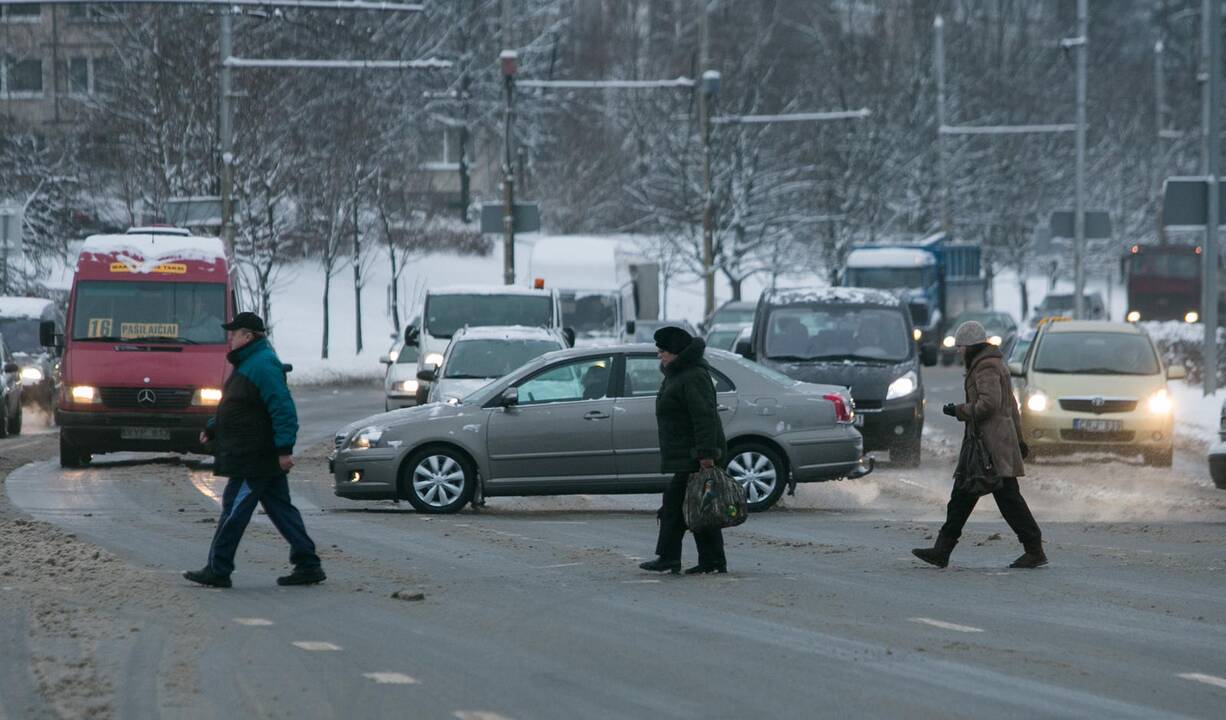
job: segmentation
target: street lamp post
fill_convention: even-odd
[[[1077,319],[1084,319],[1084,288],[1085,282],[1084,263],[1085,241],[1085,175],[1086,129],[1087,61],[1088,27],[1088,0],[1078,0],[1077,11],[1078,37],[1074,39],[1077,51],[1076,64],[1076,149],[1075,172],[1074,257],[1074,314]]]
[[[1202,254],[1203,293],[1201,318],[1204,326],[1203,346],[1204,374],[1204,391],[1206,395],[1213,394],[1217,388],[1218,350],[1217,337],[1219,297],[1218,280],[1218,228],[1221,212],[1218,189],[1221,150],[1220,139],[1220,95],[1222,54],[1220,37],[1221,27],[1220,0],[1203,0],[1202,38],[1204,86],[1202,90],[1204,115],[1202,125],[1205,174],[1207,178],[1207,206],[1204,250]]]
[[[502,171],[503,175],[503,222],[504,244],[504,284],[509,285],[515,284],[514,227],[513,109],[515,82],[514,78],[517,70],[517,52],[505,49],[500,56],[503,79],[505,104],[504,111],[504,154]]]
[[[715,103],[719,91],[721,77],[718,71],[708,70],[703,73],[701,92],[704,101],[700,104],[701,114],[703,150],[704,197],[703,218],[703,268],[704,290],[704,317],[710,317],[714,311],[715,295],[714,252],[714,216],[713,181],[711,165],[711,132]]]

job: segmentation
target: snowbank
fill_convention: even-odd
[[[1168,386],[1175,404],[1176,437],[1197,446],[1208,446],[1218,442],[1218,433],[1220,410],[1226,398],[1226,390],[1221,390],[1211,396],[1204,396],[1200,387],[1190,386],[1182,381],[1170,381]]]

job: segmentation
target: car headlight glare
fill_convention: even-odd
[[[1197,323],[1199,320],[1199,313],[1195,311],[1190,311],[1184,315],[1184,322],[1191,324]]]
[[[942,342],[943,347],[950,349],[955,348],[955,338],[952,336],[946,336]]]
[[[44,373],[40,368],[32,366],[22,367],[20,371],[20,376],[23,382],[30,383],[37,383],[42,381],[44,377]]]
[[[922,330],[916,327],[913,331],[913,339],[918,342],[922,339],[923,335]]]
[[[886,398],[888,400],[906,397],[915,392],[918,386],[918,377],[914,371],[909,371],[904,375],[896,379],[888,386]]]
[[[349,448],[353,450],[364,450],[379,447],[382,440],[385,428],[376,426],[368,426],[360,430],[354,434],[349,443]]]
[[[424,359],[424,366],[433,366],[437,367],[442,365],[444,357],[441,353],[434,352],[426,355]]]
[[[407,380],[399,384],[400,388],[403,392],[414,393],[419,389],[419,381],[415,379]]]
[[[1126,320],[1129,322],[1134,323],[1138,322],[1140,320],[1141,316],[1139,312],[1134,310],[1129,312],[1126,316]]]
[[[995,346],[1000,346],[1002,342],[1002,338],[998,335],[994,335],[988,338],[988,344]]]
[[[1031,411],[1040,413],[1044,412],[1048,409],[1049,401],[1045,393],[1038,391],[1034,391],[1029,396],[1026,403],[1026,407]]]
[[[70,395],[74,403],[87,404],[96,404],[101,403],[101,397],[96,388],[92,386],[79,385],[70,387]]]
[[[1173,409],[1173,401],[1166,389],[1161,389],[1148,399],[1148,408],[1151,413],[1157,415],[1167,415],[1171,413]]]
[[[388,353],[388,358],[392,364],[397,363],[399,355],[399,351],[393,350]]]
[[[197,389],[193,395],[192,401],[192,405],[199,406],[217,406],[220,402],[222,398],[222,390],[217,388],[202,387]]]

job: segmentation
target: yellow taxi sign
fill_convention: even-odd
[[[153,267],[152,272],[156,274],[164,274],[185,275],[187,272],[187,267],[185,263],[163,263]],[[129,273],[134,271],[133,267],[126,263],[120,262],[112,262],[110,265],[110,272],[115,273]]]
[[[1061,322],[1067,322],[1072,321],[1072,318],[1068,316],[1046,316],[1038,320],[1037,326],[1041,326],[1045,324]]]

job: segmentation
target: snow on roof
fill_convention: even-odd
[[[225,251],[221,240],[215,237],[142,234],[125,234],[121,235],[96,235],[88,237],[81,246],[80,259],[84,259],[88,256],[110,256],[131,266],[133,273],[150,273],[159,265],[172,261],[194,260],[208,263],[225,260]]]
[[[765,295],[766,301],[773,305],[781,305],[797,303],[827,303],[872,304],[896,306],[901,303],[896,296],[880,290],[860,288],[836,287],[824,288],[783,288]]]
[[[456,334],[456,338],[473,339],[535,340],[559,340],[554,332],[545,328],[528,326],[474,326],[464,328]]]
[[[440,295],[515,295],[519,296],[528,295],[546,295],[546,291],[518,286],[498,285],[459,285],[427,289],[427,296]]]
[[[0,298],[0,318],[18,318],[41,319],[43,311],[49,306],[54,305],[53,301],[41,298],[17,297],[8,296]]]
[[[848,254],[846,264],[848,268],[899,268],[920,267],[934,265],[936,261],[932,253],[922,249],[884,246],[868,248],[856,248]]]

